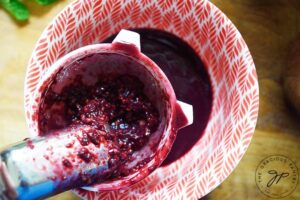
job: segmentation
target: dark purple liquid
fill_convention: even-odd
[[[212,92],[209,78],[204,66],[200,59],[191,47],[179,38],[169,33],[161,31],[148,29],[139,29],[134,31],[141,33],[141,44],[142,52],[149,57],[164,71],[171,83],[175,91],[178,100],[191,104],[194,109],[194,123],[190,126],[183,129],[178,132],[177,137],[170,153],[162,165],[167,165],[175,161],[189,151],[198,140],[199,140],[203,133],[208,121],[212,106]],[[105,42],[111,42],[114,37],[112,37]]]

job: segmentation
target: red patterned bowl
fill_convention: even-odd
[[[71,51],[85,45],[99,43],[124,28],[153,28],[167,31],[181,38],[194,49],[204,63],[210,78],[213,91],[213,102],[211,114],[204,134],[196,143],[190,151],[171,164],[157,169],[145,179],[125,190],[105,192],[92,192],[99,190],[97,186],[86,188],[92,191],[82,190],[75,191],[80,197],[88,199],[194,199],[202,197],[219,185],[234,169],[244,154],[251,140],[255,128],[258,112],[258,86],[256,73],[253,61],[245,42],[238,31],[228,18],[212,4],[205,0],[196,1],[192,0],[155,0],[78,0],[73,2],[56,17],[45,30],[39,40],[34,50],[28,66],[25,84],[25,107],[28,126],[32,127],[32,110],[34,92],[38,83],[51,65],[59,58]],[[37,131],[32,131],[32,135],[37,135]]]

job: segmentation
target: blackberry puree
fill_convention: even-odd
[[[74,152],[80,160],[87,164],[97,157],[85,147],[91,144],[96,146],[104,142],[109,141],[110,146],[109,154],[110,158],[108,162],[109,167],[118,166],[112,173],[108,179],[113,179],[128,175],[131,171],[126,170],[121,165],[130,160],[133,152],[142,148],[147,142],[151,134],[157,129],[159,122],[159,116],[157,110],[147,97],[143,94],[143,83],[137,78],[129,75],[107,76],[100,77],[96,83],[90,86],[83,84],[81,75],[77,75],[74,82],[65,87],[59,94],[53,91],[50,87],[44,95],[44,99],[41,105],[39,113],[39,124],[40,132],[44,134],[68,127],[74,127],[83,125],[91,127],[87,130],[84,130],[76,136],[82,147],[78,152]],[[72,162],[65,158],[62,163],[65,168],[72,168]],[[65,147],[72,148],[74,144],[70,143]],[[130,170],[136,170],[144,165],[140,165]]]

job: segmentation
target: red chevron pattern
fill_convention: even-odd
[[[25,104],[26,116],[29,127],[35,128],[36,125],[32,118],[31,102],[36,90],[38,82],[51,65],[59,58],[65,54],[81,46],[100,42],[109,36],[116,33],[122,28],[133,28],[146,27],[166,30],[182,38],[197,52],[206,66],[211,79],[214,96],[212,113],[204,135],[196,144],[190,152],[172,164],[158,169],[145,179],[127,189],[108,192],[91,192],[81,189],[74,192],[84,199],[190,199],[194,199],[202,197],[219,185],[233,170],[244,154],[251,140],[254,130],[258,113],[258,86],[256,73],[253,61],[249,51],[239,32],[225,15],[207,0],[184,0],[180,1],[174,0],[90,0],[77,0],[72,3],[55,18],[45,30],[36,45],[28,66],[25,85]],[[36,128],[31,134],[37,135]],[[94,186],[94,190],[97,190],[98,186]]]

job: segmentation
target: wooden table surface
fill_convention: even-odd
[[[287,105],[283,93],[282,80],[284,71],[286,67],[286,57],[290,46],[300,32],[300,0],[228,0],[213,0],[212,2],[216,5],[230,18],[240,31],[249,47],[254,59],[259,78],[260,92],[260,106],[258,122],[255,134],[248,150],[241,162],[230,176],[216,189],[204,198],[209,199],[225,200],[234,199],[269,199],[259,191],[255,183],[255,170],[261,160],[270,155],[285,155],[295,162],[300,170],[300,120]],[[0,8],[0,134],[0,143],[1,147],[20,140],[28,136],[25,122],[23,106],[23,91],[26,66],[33,48],[42,31],[53,17],[70,2],[62,0],[49,7],[40,7],[29,1],[25,1],[29,7],[32,15],[28,23],[17,23]],[[78,199],[70,192],[66,192],[50,199]],[[300,183],[296,190],[284,199],[300,199]]]

